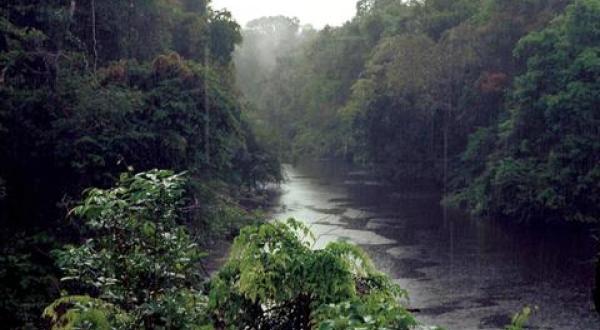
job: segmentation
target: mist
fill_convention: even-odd
[[[311,24],[301,25],[299,19],[282,16],[274,16],[259,18],[248,22],[242,30],[243,42],[235,48],[234,61],[236,68],[237,83],[246,97],[256,102],[264,90],[266,82],[281,61],[299,51],[308,42],[316,37],[317,32]]]

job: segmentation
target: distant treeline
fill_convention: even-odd
[[[245,41],[236,54],[239,83],[253,109],[253,121],[257,130],[279,154],[291,160],[301,157],[338,157],[372,165],[391,179],[413,178],[434,179],[446,188],[446,203],[466,207],[475,214],[510,218],[518,221],[553,220],[596,222],[600,211],[600,0],[426,0],[416,1],[384,0],[360,0],[355,18],[339,28],[327,27],[317,33],[309,27],[300,27],[296,20],[280,17],[264,18],[251,23],[243,32]],[[265,62],[258,45],[271,44],[273,60]]]

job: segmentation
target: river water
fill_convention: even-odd
[[[427,324],[443,326],[447,329],[503,329],[513,314],[528,305],[538,307],[529,324],[531,329],[600,330],[600,322],[591,300],[591,289],[593,285],[593,261],[596,244],[589,230],[549,227],[531,227],[488,220],[473,220],[461,212],[445,210],[440,206],[440,191],[430,185],[414,182],[391,186],[375,179],[368,172],[357,170],[349,165],[331,162],[313,162],[295,166],[286,165],[284,169],[287,177],[273,212],[274,219],[294,218],[307,222],[318,237],[317,247],[333,240],[348,240],[362,246],[370,255],[379,269],[387,273],[409,292],[411,307],[418,309],[417,318]]]

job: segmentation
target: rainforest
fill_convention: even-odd
[[[600,0],[349,0],[355,13],[341,24],[318,26],[285,13],[238,21],[239,12],[218,7],[219,0],[23,0],[0,2],[0,324],[7,329],[358,329],[549,329],[600,329],[600,264],[597,259],[600,218]],[[332,10],[324,4],[313,12]]]

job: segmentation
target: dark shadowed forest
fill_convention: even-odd
[[[370,173],[360,197],[364,199],[372,182],[390,187],[423,186],[437,193],[426,208],[443,208],[443,226],[449,222],[448,212],[457,212],[474,223],[509,224],[525,232],[553,232],[548,243],[571,250],[580,236],[569,236],[573,230],[593,239],[600,222],[600,0],[358,0],[355,16],[341,26],[318,29],[291,16],[259,17],[242,27],[227,10],[215,10],[209,0],[24,0],[0,2],[0,317],[0,327],[8,329],[440,329],[426,311],[412,305],[400,273],[383,264],[365,236],[352,238],[352,230],[323,245],[317,219],[300,219],[292,212],[282,212],[285,202],[300,203],[311,190],[334,202],[334,194],[306,184],[295,166],[309,161],[343,163],[350,177]],[[600,326],[595,306],[600,311],[600,267],[594,257],[598,243],[579,246],[587,276],[575,303],[564,296],[550,297],[564,308],[569,323],[533,325],[550,329],[588,329],[590,322]],[[519,305],[506,320],[479,325],[479,329],[528,329],[527,322],[546,307],[510,291]],[[351,227],[353,219],[341,210],[302,205],[320,214],[337,215]],[[398,228],[398,223],[381,216],[370,234],[382,228]],[[366,197],[380,199],[399,195],[388,188]],[[564,264],[581,263],[574,255],[567,255]],[[528,252],[535,239],[525,238]],[[344,188],[355,184],[343,178]],[[394,243],[404,236],[395,232]],[[291,218],[276,220],[274,214]]]

